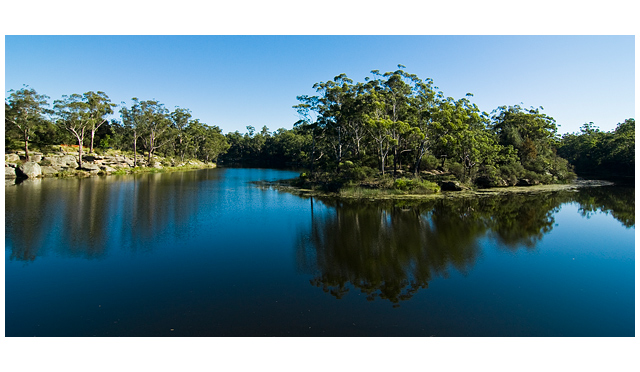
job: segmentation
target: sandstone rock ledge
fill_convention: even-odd
[[[83,156],[81,169],[79,166],[77,154],[63,152],[47,154],[32,152],[27,160],[23,151],[14,153],[5,154],[5,179],[78,176],[87,176],[134,173],[138,172],[180,169],[209,168],[216,167],[215,163],[208,163],[192,160],[182,163],[170,158],[153,157],[151,164],[147,164],[146,158],[138,157],[134,168],[134,158],[120,154],[110,155],[87,154]]]

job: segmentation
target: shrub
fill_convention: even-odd
[[[455,162],[450,162],[448,163],[447,164],[447,168],[451,173],[455,175],[455,177],[459,180],[463,180],[465,175],[465,170],[463,165],[459,163]]]
[[[440,189],[438,185],[432,182],[419,179],[413,179],[399,178],[394,181],[393,188],[405,192],[410,192],[416,194],[426,194],[437,193]]]
[[[436,169],[440,166],[440,162],[434,155],[430,154],[425,156],[422,159],[422,165],[424,169],[431,170]]]
[[[354,180],[358,181],[373,177],[377,174],[377,171],[369,167],[365,166],[358,166],[349,161],[343,162],[342,175],[343,177],[350,180]]]

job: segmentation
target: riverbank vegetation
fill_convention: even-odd
[[[87,146],[90,154],[113,149],[129,154],[134,158],[131,168],[152,167],[156,157],[171,159],[173,165],[192,159],[205,163],[219,162],[227,166],[292,167],[304,169],[296,187],[367,194],[377,190],[403,194],[412,193],[421,194],[437,192],[438,188],[456,190],[478,188],[567,183],[579,176],[633,181],[635,164],[635,119],[627,119],[613,132],[600,132],[592,123],[584,125],[580,133],[558,135],[556,121],[543,112],[543,107],[500,106],[487,114],[472,102],[472,93],[458,99],[446,97],[432,81],[407,72],[400,64],[398,70],[384,73],[375,70],[361,82],[355,82],[344,74],[314,85],[317,95],[300,95],[294,107],[300,118],[291,129],[270,130],[264,125],[259,131],[252,125],[247,126],[247,133],[233,132],[223,135],[219,127],[207,125],[193,118],[189,109],[177,107],[171,112],[158,101],[133,98],[131,106],[119,105],[120,120],[106,120],[118,108],[103,91],[73,94],[54,101],[52,110],[46,97],[27,87],[11,93],[5,101],[5,146],[8,152],[21,151],[25,162],[30,158],[30,146],[46,151],[64,145],[76,144],[79,165],[82,169],[82,145]]]
[[[569,161],[575,168],[576,173],[586,178],[604,178],[626,183],[633,182],[635,174],[635,119],[627,119],[623,123],[619,123],[614,131],[603,132],[591,122],[583,125],[579,133],[565,134],[559,143],[558,154]]]
[[[227,150],[229,146],[219,127],[207,125],[194,118],[188,109],[176,107],[171,113],[161,102],[153,100],[143,101],[133,97],[131,106],[120,105],[121,120],[107,120],[117,107],[104,92],[89,92],[64,96],[50,104],[48,96],[37,93],[34,89],[26,86],[17,91],[11,90],[5,101],[5,150],[20,155],[19,161],[28,162],[47,154],[64,155],[69,146],[75,146],[77,169],[82,171],[85,154],[92,157],[104,155],[108,152],[117,151],[119,155],[132,157],[132,164],[127,164],[130,173],[145,167],[159,169],[159,165],[183,167],[196,164],[208,164],[216,161],[219,155]],[[34,155],[33,147],[38,150]]]
[[[245,135],[238,132],[227,134],[230,150],[221,156],[223,163],[265,166],[274,165],[290,165],[307,168],[296,185],[303,187],[334,191],[357,188],[363,190],[381,188],[394,192],[402,192],[394,180],[400,179],[409,185],[430,182],[458,190],[469,187],[523,186],[571,182],[575,178],[574,165],[579,163],[581,148],[572,145],[573,134],[559,137],[555,120],[542,112],[543,108],[525,108],[518,105],[498,107],[489,114],[480,110],[471,100],[472,94],[459,99],[445,96],[430,79],[422,79],[405,71],[403,65],[397,71],[382,73],[376,70],[363,82],[355,82],[342,73],[332,80],[315,84],[316,96],[298,96],[299,105],[293,106],[301,117],[292,130],[281,129],[271,134],[265,125],[259,133],[251,126]],[[635,162],[633,149],[634,119],[628,119],[623,127],[625,140],[609,141],[605,151],[622,156],[607,157],[626,171]],[[578,167],[579,175],[588,175],[589,165]]]

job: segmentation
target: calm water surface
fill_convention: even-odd
[[[420,202],[346,202],[305,198],[256,187],[247,182],[296,177],[296,172],[258,169],[218,169],[174,173],[28,181],[5,185],[5,336],[635,336],[635,225],[634,188],[589,188],[582,191]]]

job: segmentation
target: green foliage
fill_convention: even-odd
[[[300,103],[294,107],[300,116],[293,129],[282,129],[272,132],[265,126],[247,126],[247,133],[234,132],[223,135],[220,128],[202,123],[185,108],[177,108],[170,113],[159,101],[141,101],[134,97],[131,107],[120,107],[121,120],[103,120],[114,106],[103,92],[70,95],[54,102],[56,125],[46,119],[47,97],[26,88],[11,94],[5,101],[5,147],[17,150],[23,143],[26,151],[29,142],[39,148],[63,144],[93,145],[94,139],[103,152],[108,148],[146,155],[149,163],[155,154],[173,158],[176,164],[192,159],[208,162],[219,160],[227,164],[276,167],[304,167],[308,169],[306,184],[316,183],[324,189],[338,190],[350,184],[366,183],[400,192],[393,184],[394,179],[411,174],[440,179],[454,178],[465,183],[498,186],[513,185],[526,178],[535,182],[569,182],[575,178],[572,167],[582,174],[606,172],[632,177],[635,166],[635,120],[629,118],[612,133],[600,132],[592,123],[584,125],[581,133],[557,138],[555,120],[537,109],[517,106],[500,106],[489,116],[470,101],[471,94],[459,99],[447,97],[431,81],[406,72],[400,64],[397,70],[383,73],[374,69],[364,82],[355,82],[344,74],[314,85],[317,95],[297,97]],[[19,132],[18,120],[29,125],[26,135]],[[31,120],[19,119],[26,112],[33,116]],[[438,170],[428,175],[422,170]]]
[[[393,187],[394,189],[406,192],[413,194],[428,194],[437,193],[440,189],[438,185],[432,182],[419,179],[415,179],[399,178],[394,181]]]
[[[341,172],[341,176],[349,180],[361,181],[376,176],[378,172],[376,170],[366,166],[359,166],[350,161],[346,161],[340,165]]]
[[[446,167],[448,171],[455,175],[457,179],[462,180],[465,176],[465,169],[463,165],[457,162],[447,162],[447,163]]]
[[[635,121],[632,117],[619,124],[613,132],[602,132],[592,123],[584,124],[579,133],[567,134],[563,136],[558,149],[558,155],[567,159],[575,168],[577,173],[587,177],[592,176],[610,178],[621,178],[633,179],[635,174]]]
[[[424,168],[428,170],[433,170],[439,167],[441,163],[434,155],[430,154],[427,155],[423,157],[421,162]]]
[[[99,144],[99,148],[104,150],[110,147],[111,147],[111,136],[107,134],[103,137],[105,138],[101,138]]]
[[[18,91],[10,90],[10,95],[5,100],[5,138],[17,138],[23,142],[26,156],[29,157],[29,150],[28,145],[38,131],[47,126],[47,121],[44,115],[51,112],[46,108],[50,104],[47,102],[48,96],[39,94],[33,89],[29,89],[26,85]],[[13,147],[11,141],[4,143],[7,145]]]

